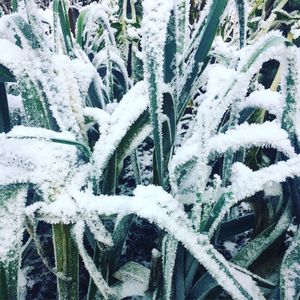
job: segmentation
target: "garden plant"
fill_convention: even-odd
[[[96,2],[57,0],[36,3],[32,0],[0,0],[0,300],[15,299],[41,299],[31,291],[34,283],[28,272],[40,264],[54,279],[55,291],[42,299],[120,299],[140,296],[144,299],[299,299],[300,293],[300,147],[300,0],[100,0]],[[144,223],[157,232],[149,261],[130,255],[130,235],[149,243]],[[38,263],[29,265],[33,251],[39,258]],[[51,235],[50,242],[45,249],[44,236]]]

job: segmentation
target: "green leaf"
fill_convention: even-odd
[[[192,70],[185,82],[180,93],[179,97],[178,118],[180,119],[187,105],[190,100],[191,94],[192,89],[195,82],[198,78],[202,71],[202,65],[204,64],[216,34],[217,28],[219,24],[220,18],[227,4],[227,0],[213,0],[213,2],[206,20],[204,24],[199,27],[200,32],[196,34],[200,37],[195,50],[194,56],[194,60],[191,62],[192,66]]]
[[[289,202],[286,207],[279,220],[277,224],[273,224],[266,229],[251,241],[243,248],[239,251],[237,255],[232,258],[231,262],[243,268],[247,268],[261,256],[264,251],[268,249],[286,230],[290,224],[292,216],[291,211],[291,203]],[[207,294],[218,286],[215,280],[207,273],[196,282],[188,295],[188,298],[202,297]]]
[[[231,192],[226,192],[228,193],[224,193],[214,205],[212,209],[210,211],[207,217],[208,218],[203,218],[202,222],[201,220],[200,230],[206,232],[208,232],[214,222],[219,216],[220,213],[224,206],[232,197],[233,196]]]
[[[136,146],[142,142],[144,140],[140,140],[140,138],[145,138],[144,134],[143,134],[145,130],[150,131],[150,118],[149,111],[145,110],[131,126],[122,139],[116,149],[118,161],[117,166],[118,164],[119,171],[123,161],[130,153],[133,149],[134,146]],[[139,141],[136,140],[138,139]]]
[[[91,4],[84,7],[81,11],[77,20],[77,32],[76,41],[89,55],[91,51],[91,53],[96,54],[105,46],[104,37],[103,35],[105,31],[108,33],[108,40],[110,45],[115,45],[115,40],[111,26],[107,14],[101,5],[95,5]]]
[[[11,15],[11,19],[15,24],[20,32],[19,32],[15,29],[11,29],[16,32],[15,38],[16,40],[16,45],[22,48],[26,48],[25,42],[27,42],[29,46],[33,49],[37,49],[41,48],[41,37],[39,37],[37,33],[33,31],[33,29],[30,24],[27,23],[21,16],[17,15],[13,15],[12,17]],[[19,35],[21,32],[22,36]]]
[[[11,1],[12,3],[12,10],[13,12],[17,12],[18,10],[18,0],[13,0]]]
[[[0,186],[0,234],[1,238],[0,253],[1,253],[0,260],[0,297],[2,292],[8,296],[0,299],[17,299],[18,281],[18,275],[21,259],[21,250],[24,227],[23,225],[24,219],[24,213],[27,190],[23,185],[12,185],[8,186]]]
[[[149,75],[149,87],[150,113],[151,122],[153,130],[153,136],[155,151],[155,157],[158,179],[159,183],[162,184],[165,172],[163,152],[163,141],[161,115],[161,109],[162,101],[160,91],[158,87],[158,77],[157,79],[158,66],[156,60],[157,58],[152,57],[151,53],[146,53],[146,64],[145,68],[146,68]]]
[[[42,96],[39,89],[29,78],[25,76],[25,77],[19,80],[19,86],[20,88],[27,121],[28,125],[34,127],[41,127],[50,129],[50,125],[47,117],[46,108],[45,108],[42,100]]]
[[[0,133],[4,132],[6,133],[11,130],[9,111],[7,97],[5,86],[5,84],[4,83],[0,83]]]
[[[239,34],[240,48],[242,48],[245,46],[246,40],[247,19],[246,14],[246,6],[247,4],[245,0],[235,0],[235,3],[238,15],[239,23]]]
[[[117,154],[115,151],[112,156],[110,158],[106,168],[105,167],[103,183],[102,188],[102,193],[108,195],[114,195],[117,185]]]
[[[90,157],[91,157],[91,153],[88,147],[85,145],[77,141],[68,140],[64,139],[59,139],[55,138],[57,139],[49,139],[53,142],[67,145],[71,145],[76,147],[81,151],[83,155],[85,160],[88,161],[89,161]]]
[[[164,49],[164,82],[166,83],[170,83],[174,80],[176,73],[176,56],[177,52],[176,37],[176,32],[175,19],[174,10],[172,10],[171,13],[167,27],[167,38]]]
[[[246,73],[255,63],[261,55],[262,55],[270,49],[277,46],[282,45],[286,42],[286,39],[282,36],[275,34],[276,35],[271,35],[266,38],[259,46],[255,48],[254,52],[252,53],[250,57],[244,65],[242,66],[241,71],[242,72]]]
[[[282,263],[280,271],[280,298],[285,299],[294,300],[299,299],[300,295],[300,278],[299,274],[300,270],[300,232],[299,227],[293,239],[293,240],[285,254]]]
[[[0,262],[0,295],[0,299],[9,299],[8,290],[9,289],[8,284],[9,279],[7,279],[7,274],[6,269],[3,264],[3,263]],[[17,295],[13,295],[11,296],[15,296]]]
[[[85,24],[86,20],[86,17],[88,13],[88,10],[86,9],[82,9],[77,19],[77,21],[76,25],[77,29],[76,33],[77,33],[76,37],[76,41],[80,46],[82,49],[85,41],[83,34]]]
[[[54,18],[59,20],[60,25],[65,46],[66,52],[71,58],[74,57],[73,49],[72,32],[71,34],[70,23],[67,8],[65,1],[66,0],[54,0],[53,3],[53,8]],[[60,31],[59,26],[56,21],[54,24],[54,31],[57,32],[53,34],[56,36]],[[58,42],[59,41],[56,41],[56,47]]]
[[[296,86],[299,80],[299,76],[298,71],[295,67],[296,61],[296,57],[293,55],[295,54],[294,47],[288,47],[287,50],[291,54],[288,56],[287,63],[286,72],[284,80],[285,80],[285,89],[284,93],[285,99],[285,105],[282,116],[282,128],[288,132],[291,142],[294,147],[299,147],[297,139],[295,124],[296,119],[297,101],[298,95]]]
[[[170,130],[171,143],[170,147],[172,145],[175,139],[176,131],[176,109],[174,101],[174,99],[170,93],[163,93],[163,98],[162,111],[168,118],[168,122]]]
[[[61,224],[54,224],[52,227],[53,235],[53,239],[55,258],[56,271],[61,274],[66,278],[68,278],[68,281],[64,280],[60,278],[57,278],[57,285],[58,289],[59,299],[78,299],[79,283],[79,260],[78,251],[74,241],[71,236],[71,229],[70,225],[66,225],[59,223]]]
[[[102,81],[99,75],[97,74],[96,74],[91,82],[88,90],[87,101],[87,105],[93,107],[101,108],[103,109],[108,102],[108,96],[106,95],[106,91],[100,86],[103,86]]]
[[[12,74],[10,70],[3,65],[0,64],[0,82],[16,82],[16,79],[14,75]]]

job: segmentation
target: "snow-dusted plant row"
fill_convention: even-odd
[[[300,57],[299,46],[300,27],[297,1],[245,1],[211,0],[207,1],[165,0],[100,1],[86,5],[74,5],[64,0],[53,0],[45,11],[37,7],[33,0],[14,1],[11,9],[6,7],[0,19],[0,292],[0,299],[25,299],[30,285],[23,262],[28,247],[34,245],[44,264],[57,277],[57,298],[62,299],[79,299],[79,293],[87,299],[118,299],[139,295],[151,299],[194,299],[217,298],[223,291],[235,299],[263,299],[280,295],[280,299],[298,299],[300,292],[300,240],[298,228],[294,228],[291,241],[284,237],[289,227],[299,221],[300,131]],[[130,260],[121,266],[120,258],[134,215],[156,224],[161,229],[161,242],[154,251],[150,269]],[[37,229],[41,221],[52,225],[55,267],[44,252]],[[248,230],[253,230],[243,245],[235,245],[230,261],[220,243]],[[142,144],[151,139],[155,147],[151,161],[151,184],[145,184],[146,170]],[[126,192],[118,188],[125,158],[137,186]],[[81,292],[79,282],[79,256],[88,274],[89,288]],[[252,212],[238,209],[246,203],[251,204]],[[114,228],[107,227],[107,219],[113,220]],[[268,252],[271,259],[260,260]]]

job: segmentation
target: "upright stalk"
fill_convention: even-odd
[[[70,225],[65,225],[60,223],[52,226],[56,268],[58,272],[66,278],[64,279],[57,278],[58,296],[58,300],[74,300],[78,299],[79,281],[79,264],[78,251],[76,246],[71,236]]]

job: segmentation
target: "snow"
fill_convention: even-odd
[[[21,96],[17,96],[9,94],[7,95],[8,101],[8,105],[10,110],[13,111],[18,110],[20,112],[24,113],[24,108]]]
[[[81,93],[83,97],[87,94],[90,84],[91,83],[96,70],[95,69],[88,59],[88,58],[83,55],[81,51],[80,51],[80,55],[78,50],[74,52],[80,56],[80,58],[73,59],[71,62],[72,70],[76,79],[78,85],[80,89]]]
[[[128,25],[127,30],[127,34],[128,38],[133,39],[139,39],[139,35],[137,29],[134,27],[130,25]]]
[[[94,268],[89,257],[84,252],[82,240],[83,220],[90,217],[91,214],[105,215],[108,216],[121,213],[130,214],[134,213],[155,223],[164,228],[179,241],[181,241],[194,256],[227,291],[232,295],[234,299],[246,299],[250,296],[256,299],[263,299],[262,295],[250,277],[234,269],[225,259],[222,255],[218,253],[210,243],[208,237],[193,231],[191,222],[183,209],[182,205],[160,187],[154,186],[138,186],[134,193],[134,197],[122,196],[95,196],[84,192],[72,191],[72,197],[76,202],[78,209],[70,219],[77,224],[74,230],[79,249],[87,268],[91,273],[93,280],[101,280],[100,275]],[[41,218],[51,222],[57,222],[61,217],[61,213],[57,214],[58,210],[52,211],[51,207],[54,203],[47,204],[43,202],[39,205],[35,204],[26,208],[27,214],[31,215],[37,213]],[[97,285],[101,290],[103,287],[103,283],[99,282]],[[82,220],[78,222],[78,217]]]
[[[1,145],[0,154],[0,185],[5,185],[27,183],[37,184],[41,191],[45,200],[48,201],[57,194],[58,190],[62,190],[67,183],[69,178],[75,172],[77,161],[77,151],[76,147],[69,145],[55,143],[48,140],[57,138],[64,140],[65,137],[70,137],[70,133],[64,134],[55,133],[39,128],[26,128],[22,126],[14,129],[8,135],[2,134],[0,136]]]
[[[246,123],[239,125],[234,129],[229,130],[225,133],[221,133],[209,139],[208,146],[210,152],[216,152],[220,154],[230,150],[234,152],[238,150],[242,147],[246,149],[254,146],[261,147],[271,147],[275,148],[284,153],[290,157],[295,157],[295,152],[288,137],[288,135],[286,131],[280,128],[280,126],[275,122],[266,122],[262,124],[248,124]]]
[[[235,163],[233,166],[232,179],[231,177],[232,184],[231,188],[237,198],[241,200],[252,195],[258,191],[263,190],[263,186],[267,183],[272,181],[280,183],[285,181],[289,177],[299,176],[300,172],[300,157],[299,155],[286,161],[281,161],[276,164],[261,169],[257,171],[253,171],[241,163]],[[248,183],[251,182],[251,185]]]
[[[109,60],[110,63],[116,65],[113,67],[117,67],[124,77],[126,88],[127,90],[131,84],[131,82],[128,76],[127,69],[125,64],[123,60],[118,53],[117,53],[115,48],[107,46],[107,47],[108,48],[98,52],[95,56],[93,60],[93,64],[96,69],[97,69],[102,65],[106,65]]]
[[[13,71],[14,75],[19,77],[22,73],[24,69],[24,62],[27,62],[26,57],[26,52],[22,51],[22,49],[5,39],[0,39],[0,47],[1,51],[0,62],[2,64],[12,71]]]
[[[114,33],[110,25],[109,21],[109,17],[106,10],[107,6],[105,6],[94,2],[81,9],[80,13],[85,14],[83,28],[82,36],[85,42],[84,45],[85,52],[88,54],[93,53],[94,49],[93,48],[94,46],[98,46],[105,40],[103,35],[99,36],[98,30],[101,25],[108,34],[110,43],[115,46]],[[110,10],[109,13],[113,13]]]
[[[6,134],[7,137],[14,138],[33,138],[49,140],[54,139],[68,140],[72,140],[75,141],[74,135],[72,133],[65,131],[67,132],[57,132],[50,130],[42,128],[30,127],[19,125],[21,126],[14,126],[10,132]]]
[[[107,126],[107,131],[104,131],[97,142],[95,146],[93,154],[94,168],[94,173],[97,177],[101,177],[103,169],[116,148],[130,127],[135,121],[148,107],[148,96],[145,84],[143,81],[134,85],[122,99],[111,115],[109,123]],[[151,131],[149,124],[136,138],[136,142],[128,152],[134,149],[133,147],[138,145]],[[124,114],[125,110],[127,114]]]
[[[86,250],[83,242],[84,228],[84,222],[82,221],[78,221],[73,228],[72,232],[74,237],[76,241],[80,256],[81,256],[84,263],[86,269],[87,269],[95,284],[97,286],[101,293],[106,299],[112,296],[114,296],[113,290],[109,287],[102,275],[95,265],[92,258],[89,255]]]
[[[224,89],[225,91],[229,85],[233,82],[236,77],[236,71],[234,70],[221,65],[216,64],[211,66],[208,71],[207,88],[207,92],[206,97],[211,97],[212,95],[217,96],[215,95],[220,96],[219,94],[220,93],[224,93]],[[216,91],[220,92],[217,94]]]
[[[260,90],[252,92],[245,100],[240,102],[238,105],[238,110],[242,110],[248,107],[255,108],[261,108],[269,111],[269,113],[274,114],[280,121],[281,117],[283,108],[283,100],[281,94],[278,92],[268,89],[264,90]]]
[[[172,8],[181,24],[177,23],[177,31],[180,35],[180,55],[175,59],[185,70],[188,77],[193,67],[193,54],[186,56],[201,38],[197,29],[203,25],[213,1],[208,1],[191,36],[191,48],[186,47],[190,42],[188,22],[188,1],[143,0],[144,15],[141,30],[127,26],[127,37],[136,39],[142,36],[142,53],[137,53],[145,62],[145,79],[130,88],[132,83],[128,77],[126,66],[117,48],[110,20],[116,17],[118,2],[114,0],[104,0],[100,5],[93,3],[82,9],[80,13],[86,13],[83,33],[86,53],[91,54],[104,41],[106,47],[95,55],[92,64],[82,49],[74,48],[75,59],[62,54],[62,48],[53,53],[52,33],[44,40],[40,39],[41,47],[35,48],[18,29],[16,18],[0,17],[0,63],[8,67],[20,81],[31,80],[36,86],[40,84],[44,91],[43,104],[53,115],[61,132],[55,132],[47,129],[16,126],[7,134],[0,134],[0,189],[20,187],[15,196],[5,198],[5,193],[0,194],[0,261],[7,263],[16,258],[20,252],[25,216],[53,223],[72,224],[72,232],[86,268],[105,298],[116,292],[124,296],[136,294],[143,295],[147,285],[130,279],[116,287],[110,288],[86,251],[83,241],[85,226],[89,228],[95,239],[109,247],[113,245],[111,233],[106,230],[101,218],[107,216],[119,218],[124,215],[135,214],[156,224],[168,233],[163,245],[164,277],[167,297],[171,299],[171,285],[178,241],[182,243],[234,299],[263,299],[262,295],[249,273],[227,261],[210,242],[210,238],[232,206],[262,190],[268,196],[282,194],[281,185],[286,179],[300,176],[300,155],[295,153],[286,130],[281,127],[286,88],[282,81],[277,92],[260,87],[249,94],[249,87],[264,62],[274,58],[284,65],[287,61],[285,41],[280,32],[272,32],[240,51],[235,51],[220,39],[215,42],[215,54],[225,55],[222,61],[208,66],[201,82],[205,83],[206,92],[196,100],[199,105],[197,114],[183,143],[180,142],[169,164],[172,194],[157,186],[138,186],[131,196],[97,196],[91,179],[100,180],[110,158],[128,131],[141,115],[151,113],[152,120],[157,119],[160,142],[162,145],[161,124],[167,118],[162,113],[162,92],[174,90],[173,83],[165,85],[163,81],[164,48],[167,38],[166,31]],[[209,162],[220,154],[238,151],[241,147],[247,149],[255,146],[276,148],[287,156],[287,160],[253,171],[242,163],[233,163],[229,186],[223,186],[221,177],[215,175],[211,180],[212,170]],[[118,104],[112,99],[108,106],[100,96],[101,108],[86,107],[85,101],[91,82],[95,83],[100,95],[111,89],[109,84],[105,87],[96,69],[102,65],[111,67],[111,63],[122,72],[129,90]],[[100,137],[96,144],[90,161],[85,164],[80,158],[78,146],[87,144],[85,120],[99,123]],[[238,124],[238,113],[248,107],[265,109],[277,117],[275,121],[258,124]],[[211,208],[221,196],[225,196],[225,204],[206,235],[195,230],[209,214]],[[152,131],[149,118],[144,126],[125,147],[123,156],[131,153]],[[287,280],[288,297],[294,296],[292,282],[300,269],[299,264],[293,264],[291,270],[282,269]],[[28,184],[33,184],[44,201],[25,206]],[[8,95],[10,110],[23,110],[20,96]],[[229,128],[218,128],[228,109],[232,109]],[[237,251],[235,243],[225,242],[224,247],[234,255]],[[53,23],[49,11],[41,12],[43,20]],[[186,213],[184,204],[194,204],[191,214]],[[15,45],[15,35],[20,35],[22,48]],[[299,51],[293,50],[288,53],[294,53],[298,66],[299,62]],[[141,163],[152,165],[148,156],[141,159]],[[149,84],[153,69],[155,74],[154,84]],[[103,26],[104,34],[99,37],[99,26]],[[149,106],[149,96],[157,107]],[[298,132],[300,127],[298,121],[294,119]],[[299,87],[296,81],[295,95]],[[39,20],[32,25],[38,26]],[[189,57],[185,62],[180,59]],[[46,30],[41,27],[38,32]]]
[[[24,220],[24,216],[23,211],[24,211],[27,192],[27,188],[20,186],[17,188],[11,186],[12,190],[6,189],[1,187],[0,202],[1,203],[0,210],[0,234],[1,238],[0,249],[0,261],[6,264],[19,258],[19,255],[21,255],[21,248],[24,228],[23,224]]]
[[[233,164],[232,168],[231,185],[227,189],[225,204],[222,209],[217,218],[212,225],[210,229],[210,235],[214,232],[221,221],[229,211],[229,209],[241,201],[253,195],[257,192],[262,191],[271,184],[284,182],[288,178],[292,178],[300,175],[300,157],[298,154],[296,157],[288,159],[287,161],[281,161],[273,165],[261,169],[257,171],[253,171],[243,164],[238,162]]]

